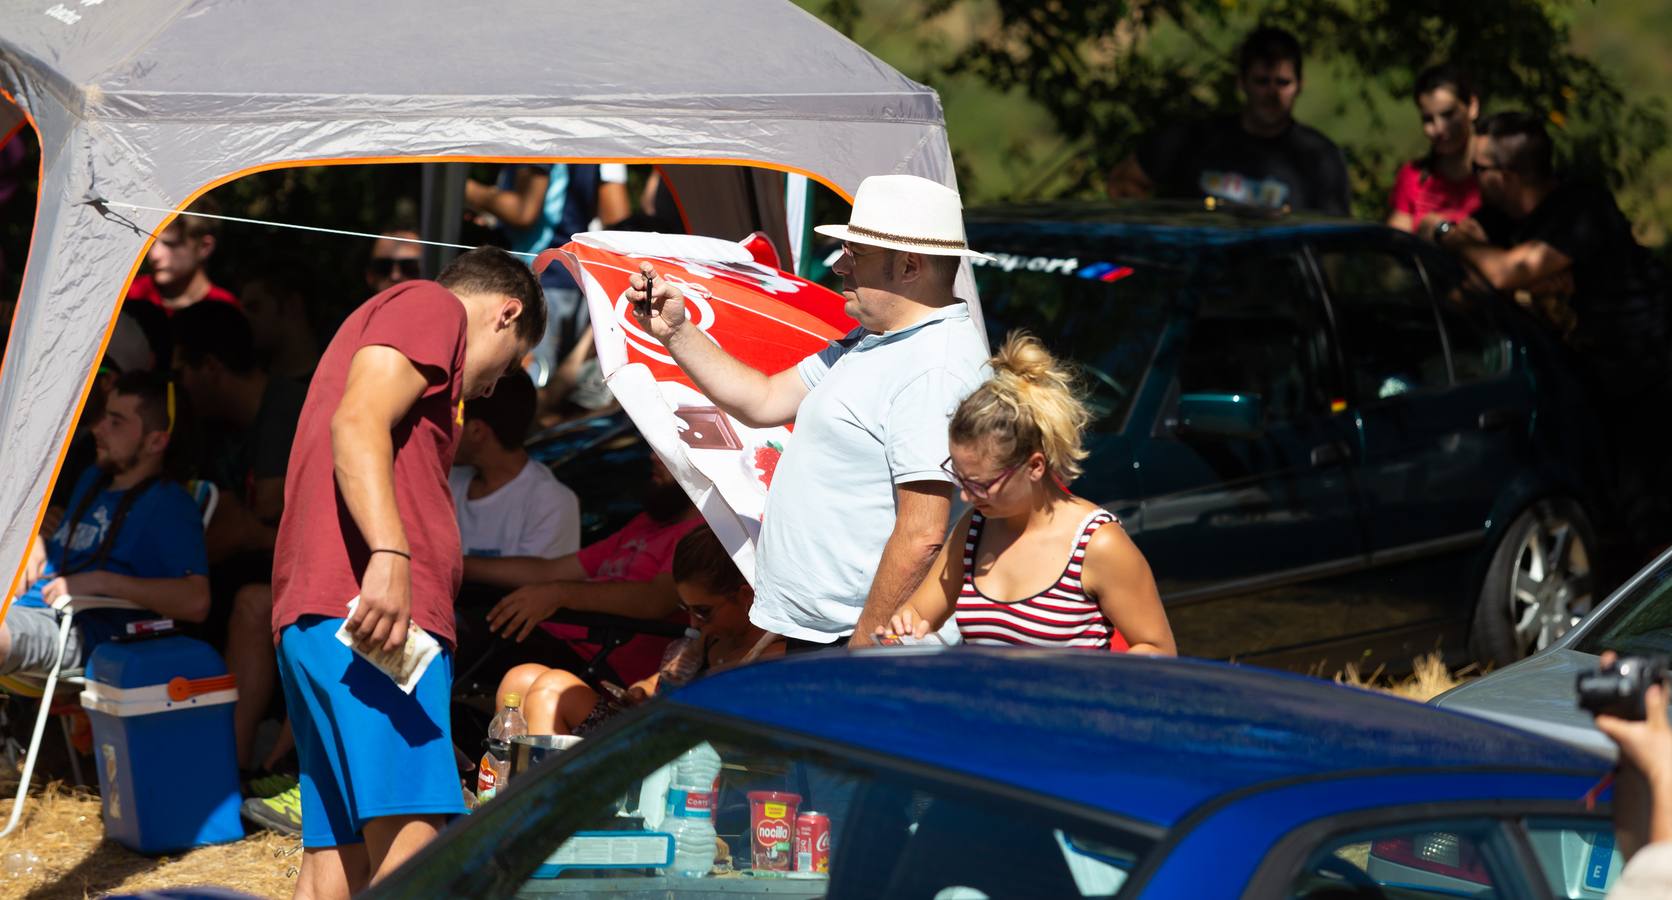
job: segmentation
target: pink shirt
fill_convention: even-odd
[[[1392,210],[1407,213],[1419,223],[1426,214],[1435,213],[1448,220],[1457,221],[1471,216],[1481,205],[1478,183],[1472,176],[1460,181],[1452,181],[1419,167],[1414,161],[1403,164],[1396,174],[1396,180],[1391,196]]]
[[[660,523],[641,512],[615,533],[578,551],[575,557],[592,581],[617,581],[648,582],[671,570],[675,546],[689,532],[703,523],[701,516],[694,514],[674,523]],[[656,672],[669,638],[639,636],[612,652],[607,660],[629,684]],[[556,637],[569,641],[584,658],[590,659],[598,649],[598,645],[585,642],[586,628],[558,623],[542,623],[541,627]],[[676,613],[671,620],[684,621],[684,615]]]

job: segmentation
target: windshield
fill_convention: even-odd
[[[747,730],[663,715],[639,719],[551,768],[531,775],[480,809],[415,871],[406,871],[393,891],[442,895],[467,887],[473,896],[702,897],[771,895],[780,898],[987,896],[1116,897],[1154,839],[1069,810],[1060,801],[1037,802],[923,769],[854,759],[835,750]]]
[[[1171,304],[1183,284],[1183,276],[1176,271],[1141,264],[1125,265],[1117,257],[1078,253],[1066,248],[1048,250],[1028,241],[1008,240],[1003,233],[991,233],[978,246],[995,257],[995,262],[972,260],[990,344],[998,348],[1008,331],[1024,329],[1041,339],[1057,356],[1073,361],[1082,372],[1087,404],[1097,431],[1117,431],[1124,425],[1134,394],[1148,366]]]
[[[1621,597],[1599,621],[1589,628],[1576,647],[1579,651],[1594,654],[1610,649],[1623,655],[1672,654],[1672,561],[1663,560],[1626,594]]]
[[[1082,372],[1087,406],[1092,414],[1094,431],[1120,431],[1166,321],[1170,305],[1186,282],[1182,270],[1145,262],[1124,262],[1107,250],[1093,251],[1084,238],[1055,228],[1047,235],[1020,227],[985,223],[972,227],[970,243],[996,260],[971,259],[990,346],[997,348],[1011,330],[1024,329],[1039,338],[1055,355],[1073,362]],[[841,277],[827,270],[819,281],[833,290],[841,290]],[[832,249],[822,258],[826,266],[833,264],[840,249]]]

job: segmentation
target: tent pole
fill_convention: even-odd
[[[422,166],[421,214],[421,236],[426,240],[457,244],[462,229],[464,185],[470,168],[467,164],[431,163]],[[433,278],[458,254],[457,250],[426,245],[423,256],[425,277]]]

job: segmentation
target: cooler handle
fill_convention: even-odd
[[[213,692],[234,689],[236,685],[236,677],[230,674],[195,679],[188,679],[178,675],[167,683],[167,694],[173,702],[182,702],[192,697]]]

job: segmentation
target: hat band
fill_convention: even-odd
[[[939,239],[906,236],[876,230],[851,224],[846,227],[850,233],[875,239],[947,249],[962,250],[967,250],[967,243],[961,240]]]

